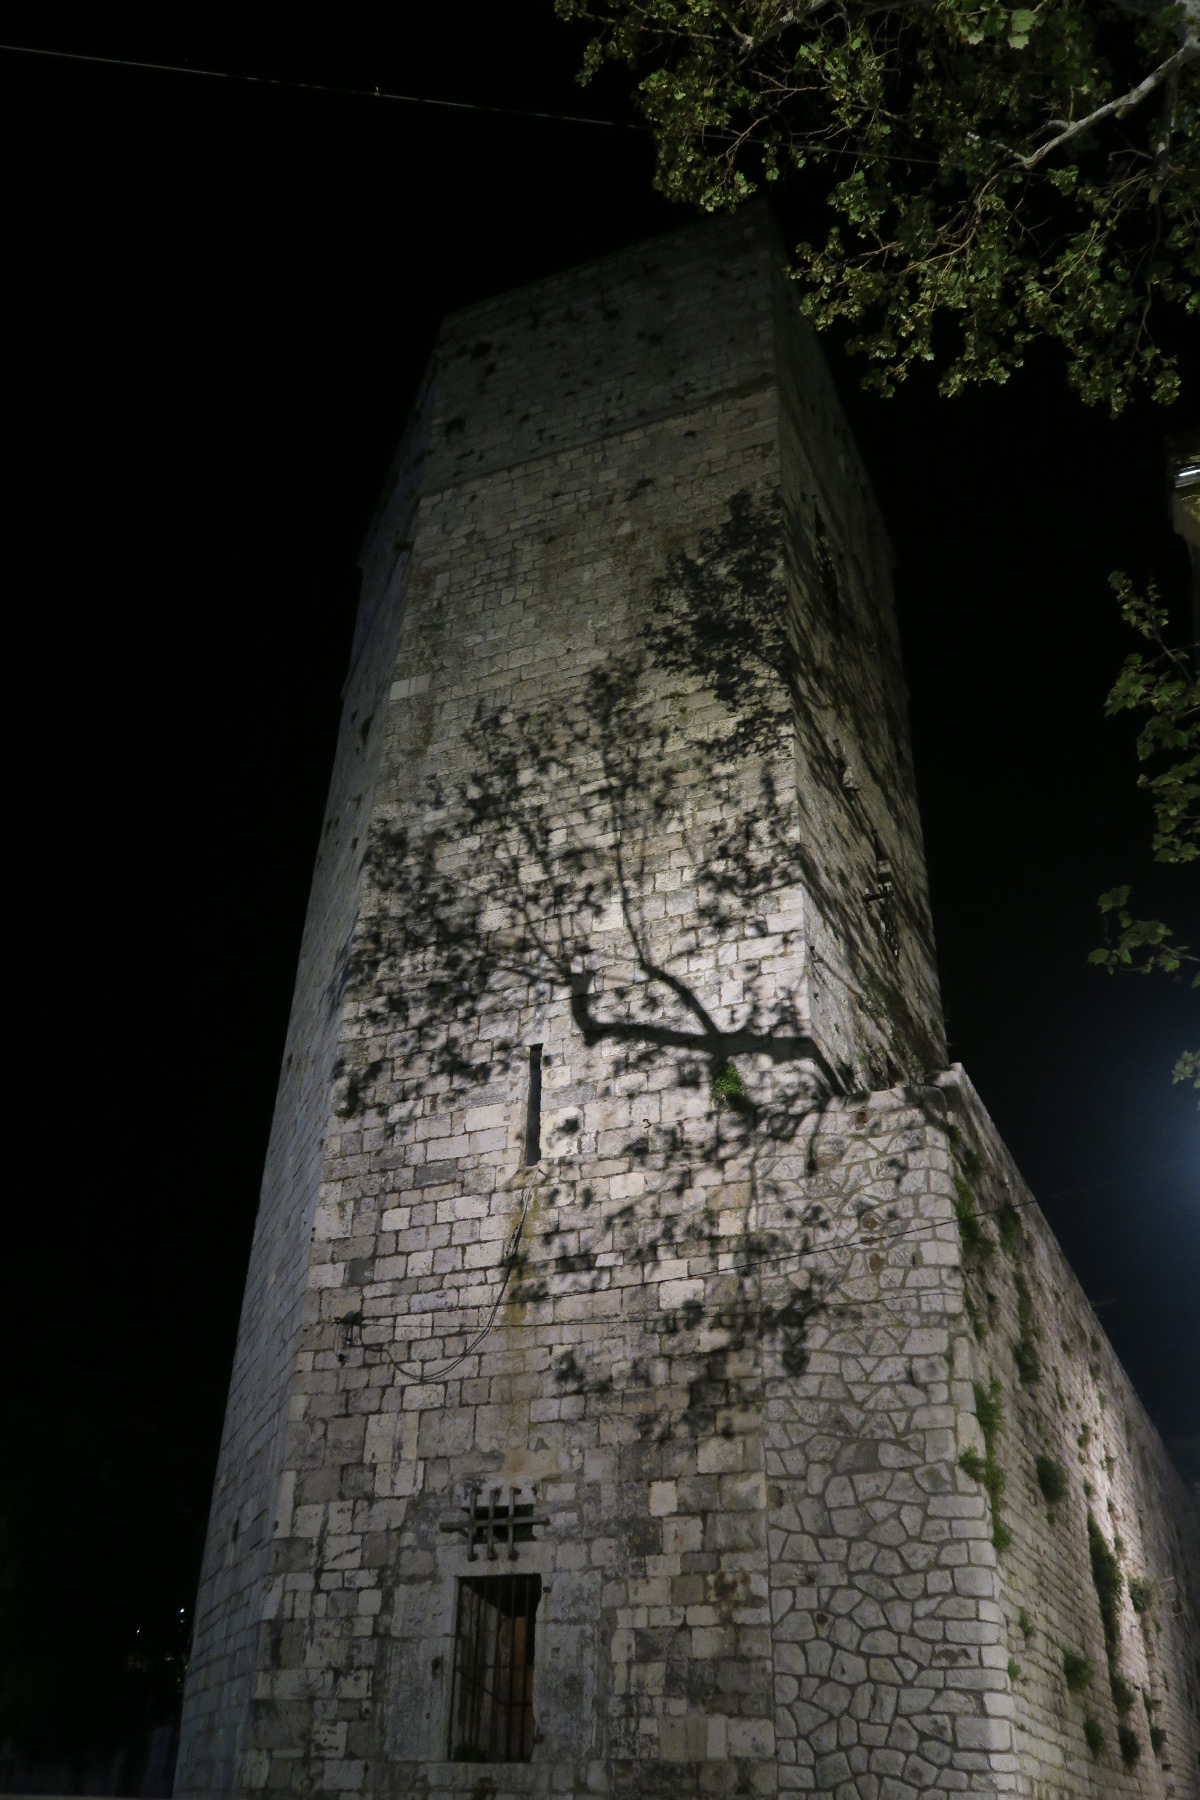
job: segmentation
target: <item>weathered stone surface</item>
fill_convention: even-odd
[[[445,327],[422,403],[364,553],[364,596],[326,830],[315,880],[243,1317],[185,1699],[178,1792],[484,1797],[794,1793],[846,1800],[969,1794],[1186,1794],[1196,1766],[1196,1531],[1176,1476],[964,1074],[947,1070],[884,534],[827,378],[761,217],[694,229],[457,315]],[[530,1761],[468,1765],[451,1759],[450,1704],[458,1582],[509,1570],[540,1577]],[[1137,1773],[1122,1765],[1085,1523],[1089,1507],[1125,1573],[1113,1666],[1136,1694]],[[452,1526],[481,1487],[531,1509],[530,1535],[491,1564]],[[754,708],[766,667],[786,701],[758,734],[728,735]],[[1065,1689],[1062,1647],[1087,1652],[1097,1673],[1086,1702]],[[1037,1455],[1067,1473],[1052,1523],[1039,1483]],[[527,1115],[535,1044],[542,1098],[534,1164]],[[1110,1750],[1093,1762],[1082,1734],[1085,1709],[1100,1717]]]

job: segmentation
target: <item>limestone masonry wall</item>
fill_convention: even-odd
[[[237,1758],[249,1707],[250,1685],[293,1374],[336,1054],[346,952],[357,912],[359,878],[380,767],[386,707],[411,547],[404,542],[411,527],[427,430],[429,390],[419,398],[396,461],[364,581],[332,780],[311,891],[251,1254],[195,1613],[176,1775],[178,1792],[230,1793],[239,1785]]]
[[[781,472],[786,514],[785,539],[793,590],[799,598],[793,610],[796,643],[795,740],[798,841],[811,908],[806,938],[810,964],[810,1003],[820,1035],[857,1071],[862,1087],[886,1086],[903,1070],[940,1068],[946,1053],[900,650],[890,583],[891,551],[873,496],[812,333],[799,317],[796,289],[774,263]],[[880,954],[880,915],[863,901],[886,885],[894,922],[893,957]]]
[[[829,1800],[924,1800],[955,1793],[1047,1800],[1196,1794],[1197,1523],[1163,1450],[965,1076],[946,1057],[885,531],[764,214],[696,228],[458,314],[442,331],[425,400],[364,552],[364,603],[273,1130],[188,1675],[179,1793],[352,1794],[402,1800],[805,1794]],[[498,1760],[461,1709],[463,1584],[508,1573],[540,1582],[518,1760]]]

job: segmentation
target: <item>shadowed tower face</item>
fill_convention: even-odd
[[[1004,1663],[997,1550],[984,1496],[956,1457],[979,1440],[971,1380],[981,1372],[955,1211],[955,1143],[998,1170],[1004,1154],[945,1053],[885,535],[827,378],[763,217],[697,228],[457,315],[448,322],[364,555],[364,595],[272,1138],[197,1615],[178,1792],[293,1791],[492,1793],[878,1792],[915,1755],[932,1780],[950,1762],[981,1791],[1001,1791],[1012,1737],[976,1677]],[[971,1621],[970,1647],[910,1725],[901,1615],[919,1603]]]

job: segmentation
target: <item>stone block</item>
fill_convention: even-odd
[[[1011,1743],[1011,1727],[1007,1719],[963,1715],[956,1718],[954,1724],[955,1742],[960,1748],[970,1750],[1008,1750]]]

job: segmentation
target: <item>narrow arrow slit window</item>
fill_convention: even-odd
[[[530,1168],[541,1160],[541,1103],[542,1081],[542,1044],[530,1046],[524,1164]]]

